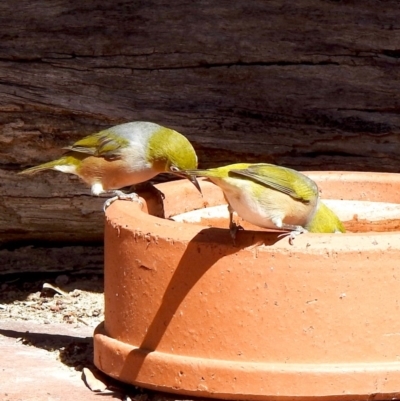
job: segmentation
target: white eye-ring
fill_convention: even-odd
[[[171,167],[170,165],[170,170],[173,172],[179,172],[180,171],[178,167],[172,165]]]

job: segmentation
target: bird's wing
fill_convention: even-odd
[[[277,190],[303,202],[310,202],[318,193],[318,189],[316,185],[312,180],[300,173],[287,168],[269,164],[256,164],[244,169],[231,170],[230,173],[238,176],[247,177],[260,184]]]
[[[71,151],[88,154],[93,156],[113,158],[118,158],[121,153],[121,149],[129,145],[129,141],[127,139],[115,134],[110,130],[106,130],[86,137],[76,142],[72,145],[64,148],[65,149]]]

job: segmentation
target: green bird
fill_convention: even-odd
[[[30,175],[45,170],[53,170],[76,175],[91,187],[92,194],[98,195],[104,192],[113,192],[117,195],[106,202],[105,207],[116,199],[138,199],[137,194],[126,194],[118,190],[121,188],[145,182],[160,173],[168,172],[189,179],[200,192],[200,188],[195,176],[187,175],[184,171],[188,169],[196,169],[198,160],[193,147],[186,137],[176,131],[151,122],[136,121],[118,125],[85,137],[66,148],[66,153],[58,159],[23,170],[20,174]]]
[[[221,188],[227,201],[230,216],[229,223],[231,234],[234,240],[238,228],[233,221],[233,212],[236,212],[243,220],[260,227],[290,231],[290,243],[297,234],[306,232],[325,233],[345,232],[345,229],[337,216],[319,198],[319,192],[317,184],[304,174],[292,169],[271,164],[262,163],[258,164],[239,163],[205,170],[198,169],[186,171],[186,174],[201,177],[206,177],[213,183]]]

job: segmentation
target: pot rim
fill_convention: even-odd
[[[400,248],[393,240],[399,237],[400,231],[386,231],[352,232],[328,234],[324,233],[307,233],[297,236],[291,246],[286,236],[282,236],[283,231],[266,230],[261,228],[258,230],[246,229],[237,234],[248,243],[253,236],[258,243],[264,239],[268,243],[274,242],[274,248],[303,249],[308,252],[310,243],[314,249],[330,247],[334,249],[340,246],[342,252],[350,251],[356,247],[361,251],[370,249],[372,243],[376,249]],[[149,213],[146,203],[148,200],[142,198],[144,205],[143,209],[137,202],[115,201],[107,210],[106,218],[120,223],[122,227],[132,230],[141,231],[141,227],[152,227],[152,236],[167,237],[172,240],[189,241],[196,240],[201,232],[205,240],[210,241],[213,237],[223,233],[229,233],[227,220],[227,228],[210,228],[197,223],[185,223],[173,221],[169,218],[179,213],[166,214],[166,218],[157,217]],[[380,185],[400,185],[400,173],[353,172],[339,171],[306,171],[305,174],[316,180],[318,184],[323,182],[328,186],[331,181],[366,183],[374,182]],[[155,185],[165,196],[165,203],[168,210],[168,201],[170,194],[180,191],[190,194],[193,204],[185,202],[185,212],[215,205],[207,205],[207,192],[214,191],[222,192],[220,188],[203,178],[199,178],[200,183],[203,190],[203,199],[195,190],[192,184],[187,180],[176,180]],[[134,225],[123,223],[131,220],[132,215],[135,215]],[[343,246],[343,237],[348,238],[348,242]],[[185,224],[185,230],[178,229]],[[175,203],[180,200],[174,199]]]

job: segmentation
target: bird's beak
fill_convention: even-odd
[[[188,173],[190,172],[182,171],[178,172],[180,173],[175,173],[178,175],[189,180],[196,188],[200,193],[201,195],[202,193],[201,188],[198,182],[196,175]]]
[[[187,175],[186,177],[197,189],[200,193],[201,195],[202,193],[201,188],[199,184],[196,176],[194,175]]]

